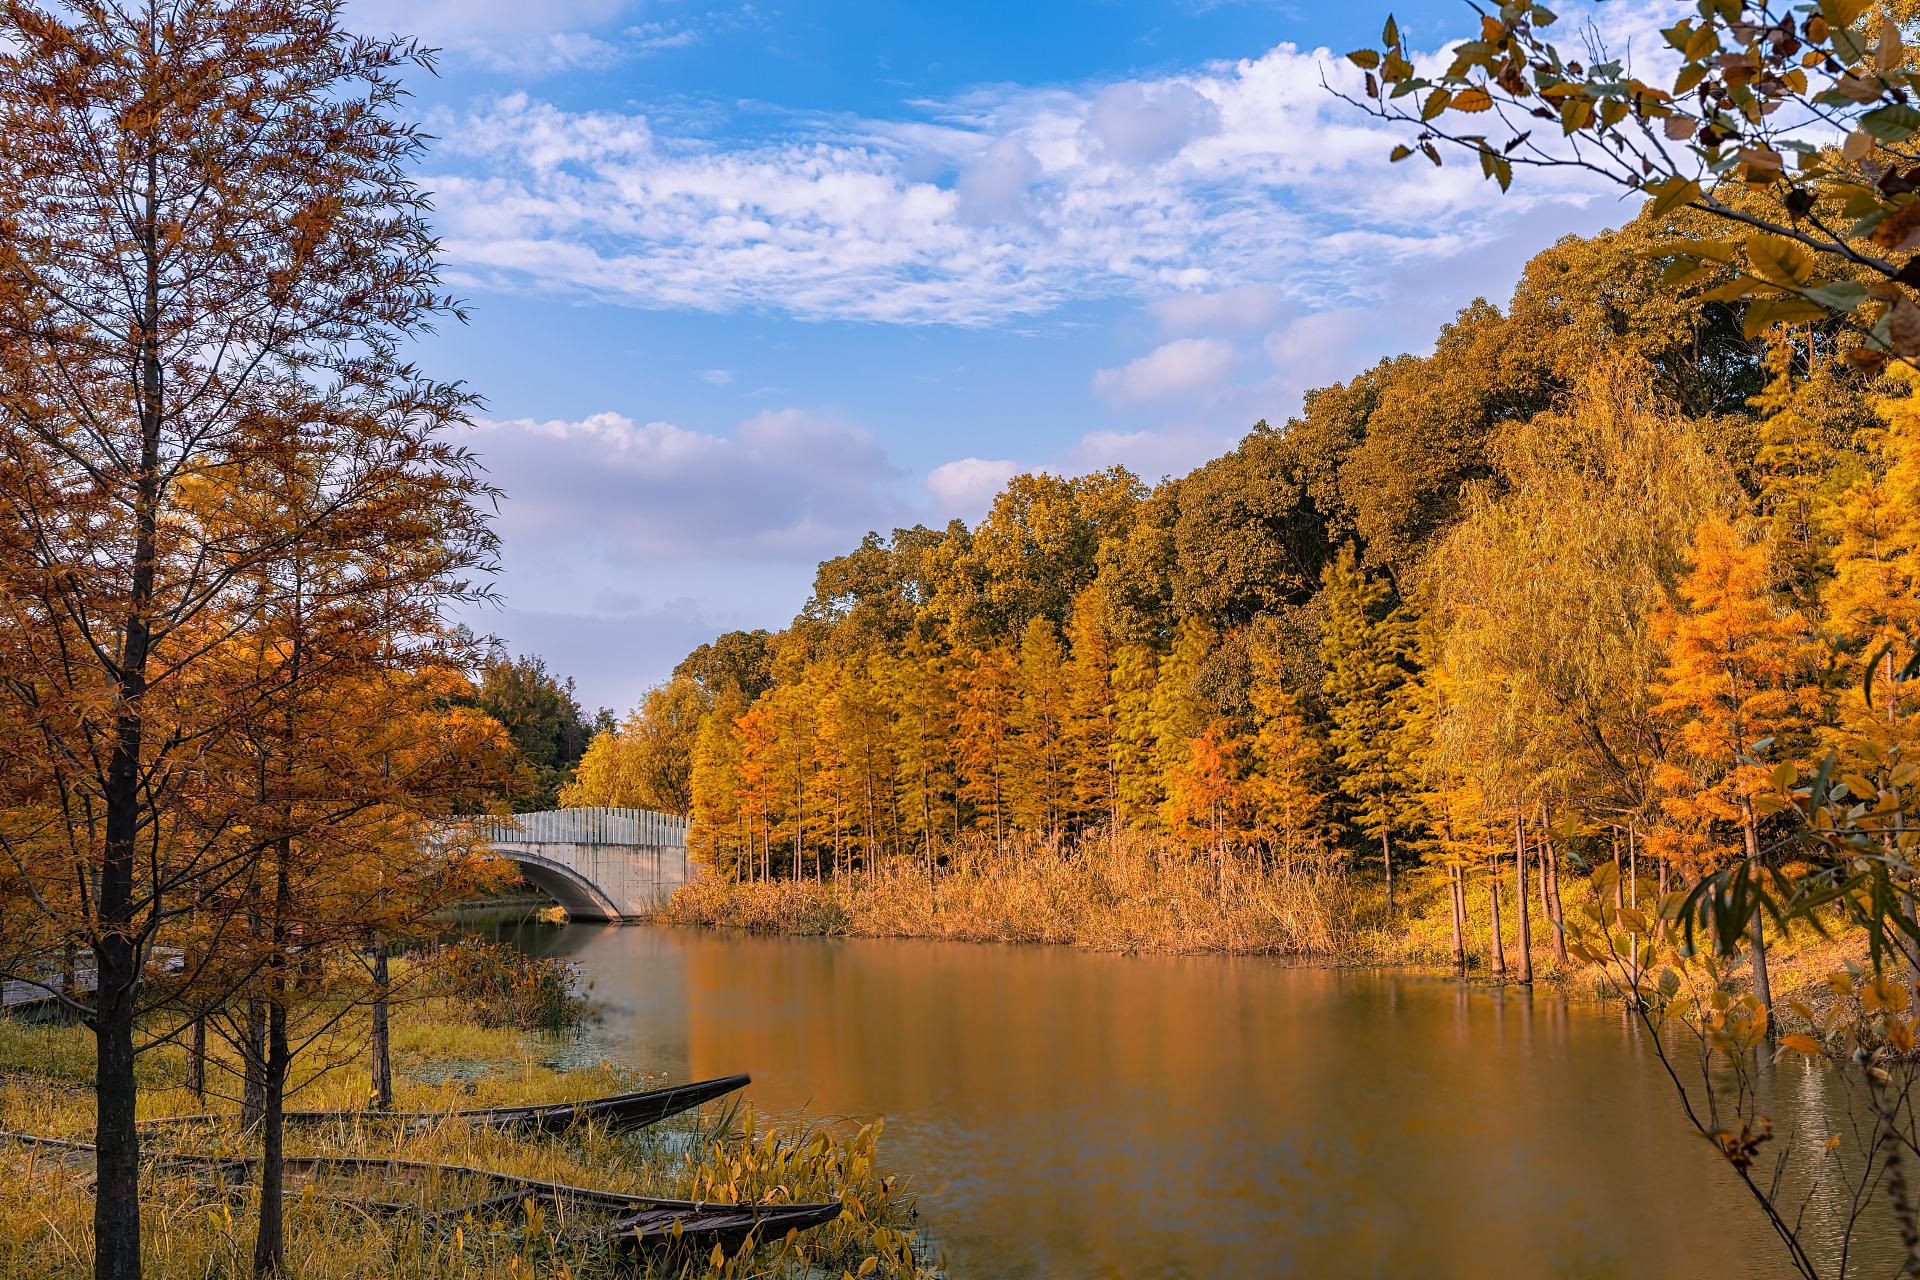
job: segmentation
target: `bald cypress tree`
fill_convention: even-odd
[[[1414,674],[1414,634],[1407,611],[1395,605],[1389,585],[1364,574],[1350,544],[1329,563],[1323,578],[1324,628],[1320,652],[1326,668],[1324,686],[1331,723],[1330,742],[1336,754],[1339,781],[1355,825],[1377,843],[1382,857],[1388,912],[1394,905],[1393,838],[1407,827],[1416,807],[1415,780],[1409,772],[1404,741],[1408,686]]]

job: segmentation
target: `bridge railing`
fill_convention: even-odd
[[[685,847],[687,820],[680,816],[633,808],[585,807],[516,814],[510,819],[482,817],[473,820],[476,832],[490,844],[559,843]]]

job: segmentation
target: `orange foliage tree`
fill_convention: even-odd
[[[1760,823],[1783,806],[1778,793],[1799,772],[1789,750],[1805,733],[1817,708],[1816,692],[1807,684],[1806,620],[1775,600],[1769,543],[1747,539],[1725,518],[1710,518],[1696,532],[1692,570],[1679,585],[1680,604],[1663,615],[1659,624],[1667,646],[1667,661],[1655,685],[1659,713],[1669,718],[1675,730],[1671,756],[1656,774],[1667,812],[1677,821],[1698,831],[1719,824],[1737,829],[1749,875],[1761,875]],[[1748,924],[1755,993],[1764,1009],[1772,1010],[1763,914],[1756,908]]]

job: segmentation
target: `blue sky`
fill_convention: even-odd
[[[1388,137],[1320,87],[1350,74],[1337,54],[1377,38],[1386,5],[1122,0],[916,5],[817,0],[793,6],[640,0],[357,0],[348,18],[365,29],[410,31],[444,50],[440,77],[415,77],[416,106],[439,141],[425,165],[453,286],[470,304],[471,320],[425,341],[419,358],[437,375],[465,379],[488,404],[473,441],[505,490],[503,606],[471,620],[579,679],[583,702],[627,710],[693,645],[730,626],[782,626],[806,596],[815,561],[851,546],[866,529],[978,516],[995,487],[1017,469],[1076,471],[1122,462],[1152,481],[1218,455],[1259,418],[1285,420],[1305,389],[1345,378],[1384,354],[1428,346],[1437,325],[1478,294],[1503,300],[1524,260],[1565,228],[1597,229],[1624,214],[1604,193],[1556,179],[1504,199],[1466,170],[1387,165]],[[1472,16],[1455,2],[1398,8],[1415,47],[1433,49]],[[1600,8],[1607,26],[1650,9]]]

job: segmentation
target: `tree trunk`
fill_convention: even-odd
[[[1388,828],[1383,824],[1381,831],[1381,842],[1385,872],[1385,903],[1387,915],[1391,916],[1394,909],[1394,895],[1393,868]]]
[[[95,1280],[139,1280],[141,1273],[139,1187],[139,1154],[136,1106],[134,1015],[138,974],[135,948],[126,938],[108,936],[96,944],[96,1111]]]
[[[242,1053],[244,1076],[241,1119],[243,1128],[251,1128],[263,1122],[265,1109],[265,1061],[267,1049],[267,1016],[264,1002],[258,996],[250,996],[246,1002],[246,1020]]]
[[[1495,977],[1504,978],[1506,970],[1503,941],[1501,935],[1498,859],[1490,854],[1488,861],[1490,910],[1490,960],[1491,972]]]
[[[1624,872],[1620,848],[1619,827],[1610,827],[1612,861],[1615,874],[1614,891],[1614,905],[1617,910],[1625,905],[1624,890]]]
[[[1527,855],[1523,821],[1520,810],[1516,807],[1514,825],[1515,849],[1518,970],[1517,981],[1523,985],[1531,985],[1533,981],[1528,890],[1526,873]]]
[[[1627,841],[1629,897],[1629,905],[1637,907],[1637,890],[1638,882],[1637,859],[1637,847],[1633,830],[1629,827]]]
[[[253,1261],[253,1276],[263,1278],[281,1275],[284,1259],[284,1116],[285,1088],[290,1060],[284,999],[275,999],[269,1003],[266,1055],[264,1065],[264,1107],[259,1212]]]
[[[1461,870],[1457,865],[1449,868],[1449,892],[1451,919],[1452,966],[1456,975],[1464,975],[1467,965],[1464,940],[1464,905],[1461,890]]]
[[[1546,910],[1553,933],[1554,954],[1559,967],[1564,973],[1568,963],[1565,936],[1564,913],[1560,893],[1558,858],[1551,831],[1550,817],[1546,801],[1542,798],[1540,847],[1543,884],[1547,902]]]
[[[1773,1008],[1764,924],[1764,912],[1756,908],[1749,921],[1749,933],[1752,971],[1753,994],[1768,1017],[1767,1029],[1769,1037],[1774,1036]],[[1757,887],[1760,870],[1760,853],[1757,831],[1757,823],[1750,800],[1742,799],[1742,825],[1748,865]]]
[[[204,1104],[206,1096],[207,1036],[206,1017],[202,1014],[196,1016],[192,1022],[189,1048],[188,1083],[197,1101]]]
[[[388,1002],[389,984],[388,946],[383,936],[373,940],[373,978],[375,994],[371,1012],[371,1079],[370,1106],[376,1110],[390,1110],[393,1105]]]

